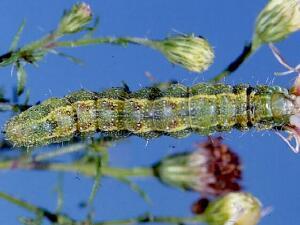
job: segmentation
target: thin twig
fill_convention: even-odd
[[[211,82],[216,83],[223,79],[224,78],[228,76],[239,68],[244,62],[253,52],[252,44],[250,43],[246,45],[245,46],[241,54],[231,63],[227,66],[225,70],[224,70],[219,74],[214,77],[211,81]]]

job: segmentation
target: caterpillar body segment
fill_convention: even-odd
[[[295,114],[295,105],[294,96],[290,95],[287,90],[279,87],[238,85],[232,86],[221,84],[213,84],[201,83],[190,88],[179,84],[174,84],[163,91],[154,87],[144,88],[136,92],[131,93],[122,88],[114,88],[98,93],[81,90],[70,94],[62,98],[51,98],[38,105],[34,106],[11,119],[6,125],[5,130],[7,139],[15,146],[30,147],[59,142],[71,139],[75,135],[83,135],[98,132],[108,133],[110,135],[137,135],[147,138],[151,138],[163,135],[168,135],[176,137],[183,137],[193,132],[203,135],[208,135],[218,131],[228,131],[234,128],[241,130],[246,130],[252,127],[259,129],[271,129],[275,127],[281,127],[289,123],[290,116]]]

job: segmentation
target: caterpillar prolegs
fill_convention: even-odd
[[[6,138],[15,146],[30,147],[65,141],[79,134],[88,134],[96,132],[102,132],[112,135],[137,135],[147,138],[153,138],[162,135],[168,135],[176,137],[183,137],[194,131],[202,135],[208,135],[218,131],[228,131],[234,128],[241,130],[246,130],[252,127],[259,129],[270,129],[284,126],[289,123],[290,118],[298,108],[295,96],[289,94],[287,90],[280,87],[239,85],[233,86],[222,84],[213,84],[201,83],[191,87],[187,87],[180,84],[173,84],[164,90],[154,87],[148,87],[132,93],[123,88],[112,88],[100,93],[81,90],[70,94],[62,98],[51,98],[38,105],[34,106],[14,117],[5,125]]]

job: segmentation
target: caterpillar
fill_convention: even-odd
[[[297,114],[299,106],[296,96],[289,94],[287,89],[276,86],[259,86],[253,87],[245,84],[233,85],[200,83],[191,87],[187,87],[181,84],[173,84],[164,90],[154,87],[147,87],[132,93],[124,88],[112,88],[99,93],[82,90],[72,93],[62,98],[51,98],[23,112],[9,120],[5,126],[6,137],[14,146],[23,147],[32,147],[50,144],[69,140],[76,135],[84,135],[102,131],[104,134],[121,136],[136,135],[146,138],[153,138],[162,135],[169,135],[177,138],[184,137],[193,132],[203,135],[209,135],[215,132],[228,131],[234,128],[244,131],[254,127],[258,129],[271,129],[288,125],[291,117]]]

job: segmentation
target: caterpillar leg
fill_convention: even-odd
[[[271,49],[273,54],[280,64],[284,66],[287,70],[288,71],[282,72],[277,72],[274,74],[280,76],[287,75],[292,73],[296,73],[298,75],[295,80],[293,85],[289,92],[295,95],[296,96],[300,96],[300,64],[299,64],[295,67],[290,66],[281,54],[279,50],[272,44],[269,44],[270,49]]]
[[[275,132],[290,148],[294,153],[299,153],[300,151],[300,132],[299,128],[285,127],[284,128],[285,130],[288,135],[287,137],[282,134],[278,131]],[[294,146],[293,143],[293,139],[294,141]]]
[[[287,75],[293,73],[298,73],[296,74],[300,75],[300,64],[299,64],[295,67],[290,66],[281,54],[278,48],[277,48],[271,43],[269,46],[273,54],[279,63],[284,66],[287,70],[288,71],[282,72],[277,72],[274,74],[280,76]]]
[[[298,111],[295,115],[291,116],[290,121],[290,125],[285,126],[284,125],[283,130],[289,135],[285,136],[278,131],[276,131],[276,133],[290,148],[293,152],[298,153],[300,152],[300,114]],[[280,52],[278,48],[276,48],[274,44],[269,44],[269,46],[273,54],[277,60],[281,65],[287,69],[287,71],[283,72],[278,72],[274,74],[280,76],[287,75],[293,73],[297,73],[297,78],[296,78],[293,86],[290,91],[290,93],[292,93],[297,97],[295,98],[299,98],[300,94],[300,64],[299,64],[295,67],[290,66],[284,58]]]
[[[289,135],[287,137],[276,131],[276,134],[286,143],[287,143],[293,152],[298,153],[300,152],[300,115],[299,113],[295,115],[292,115],[289,120],[289,125],[287,125],[283,126],[283,130]]]

